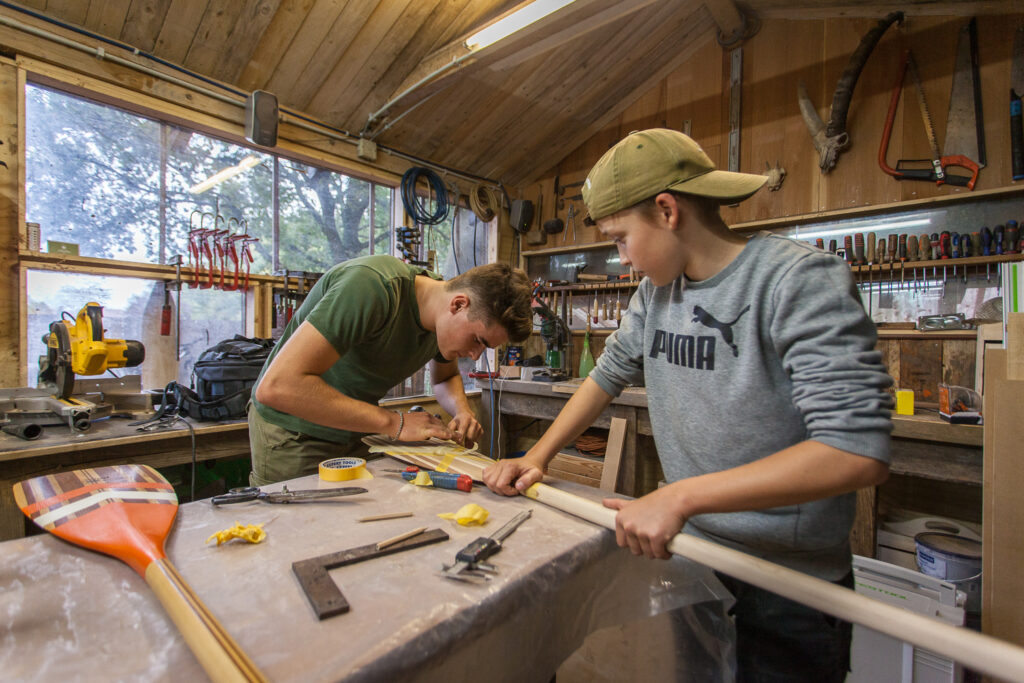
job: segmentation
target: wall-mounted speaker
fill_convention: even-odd
[[[276,96],[266,91],[255,90],[247,98],[245,116],[245,138],[256,145],[268,147],[276,146],[279,110]]]
[[[518,233],[523,234],[528,232],[533,220],[534,208],[531,200],[516,199],[511,201],[510,216],[510,224],[513,230]]]

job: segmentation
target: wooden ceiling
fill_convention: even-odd
[[[579,0],[498,44],[468,56],[461,39],[526,2],[517,0],[21,0],[25,8],[118,41],[244,91],[260,89],[275,93],[281,105],[357,135],[362,131],[378,143],[442,165],[516,186],[535,180],[618,115],[627,106],[681,64],[699,47],[740,26],[741,14],[731,0]],[[760,17],[883,16],[895,6],[846,0],[755,0],[746,4]],[[918,0],[899,4],[909,14],[964,14],[1012,10],[1014,2]]]

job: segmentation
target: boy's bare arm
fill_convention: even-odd
[[[521,458],[501,461],[485,470],[483,477],[484,483],[495,492],[507,495],[516,495],[541,479],[548,463],[558,452],[560,448],[574,439],[585,430],[614,398],[588,377],[566,404],[552,424],[537,443]]]
[[[398,432],[400,417],[393,411],[348,397],[328,385],[321,377],[341,356],[330,343],[310,322],[303,322],[279,351],[259,382],[255,394],[256,400],[273,409],[319,425],[356,432],[381,433],[393,436]],[[408,413],[403,418],[401,440],[420,440],[435,436],[439,438],[450,438],[450,434],[440,421],[427,413]]]
[[[888,477],[888,465],[881,461],[847,452],[815,441],[805,441],[759,460],[727,470],[681,480],[633,501],[621,499],[605,499],[605,506],[619,510],[616,520],[616,535],[620,546],[628,546],[635,553],[654,558],[666,558],[670,555],[665,547],[690,517],[698,514],[732,512],[763,509],[797,504],[829,497],[881,483]]]

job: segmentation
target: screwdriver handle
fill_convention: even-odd
[[[992,255],[992,231],[986,226],[980,230],[980,243],[982,254],[986,256]]]
[[[864,249],[864,234],[859,232],[854,234],[854,254],[856,263],[859,267],[866,264]]]
[[[872,264],[876,263],[876,238],[875,233],[872,232],[867,235],[866,242],[866,249],[867,251],[866,256],[868,264]]]
[[[854,261],[853,236],[849,235],[844,235],[844,257],[847,263],[853,263]]]
[[[823,238],[820,237],[815,239],[815,246],[823,251],[824,251],[825,247],[824,243]]]
[[[934,232],[930,234],[931,252],[931,256],[933,260],[937,260],[941,257],[940,242],[940,238],[939,234]]]
[[[996,225],[993,231],[994,253],[998,255],[1003,254],[1004,225]]]
[[[877,244],[876,255],[878,264],[884,263],[887,261],[886,250],[886,240],[883,238],[879,238]]]
[[[961,251],[961,239],[959,233],[953,232],[951,235],[951,248],[950,257],[956,259],[954,258],[959,258],[962,256]]]
[[[919,241],[920,256],[922,260],[932,260],[932,251],[931,242],[927,234],[921,234]]]
[[[908,259],[907,248],[907,234],[900,234],[898,237],[898,258],[900,262],[904,262]]]
[[[427,473],[434,487],[455,490],[460,490],[468,492],[472,492],[472,478],[467,475],[461,475],[453,473],[428,470]],[[418,473],[418,468],[414,469],[410,467],[401,473],[401,476],[408,481],[415,479]]]
[[[1004,253],[1011,254],[1019,253],[1018,241],[1019,239],[1019,229],[1017,221],[1013,220],[1009,220],[1006,224],[1005,228],[1006,245],[1004,248]]]
[[[973,249],[972,239],[970,234],[965,233],[960,236],[961,257],[968,257],[973,255],[972,251]]]
[[[828,248],[829,252],[833,253],[834,255],[837,251],[837,242],[835,239],[831,239],[829,242]]]
[[[919,252],[919,241],[917,235],[910,235],[907,241],[907,259],[911,261],[915,261],[920,259]]]
[[[971,256],[977,256],[981,255],[981,243],[980,232],[976,231],[971,233],[971,239],[972,245]]]
[[[888,235],[887,253],[889,262],[894,262],[898,260],[898,237],[896,233]]]
[[[949,259],[951,256],[951,234],[947,231],[943,231],[940,235],[939,243],[940,247],[940,252],[939,257],[942,259]]]

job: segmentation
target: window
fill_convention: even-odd
[[[160,355],[178,356],[177,380],[187,383],[195,358],[207,347],[246,330],[246,295],[232,289],[244,276],[247,264],[251,273],[270,274],[285,269],[317,274],[344,260],[371,253],[391,253],[394,192],[392,188],[233,143],[31,83],[26,88],[26,220],[39,224],[44,250],[48,241],[74,243],[82,256],[148,263],[170,264],[180,255],[185,266],[202,261],[202,279],[182,286],[180,347]],[[31,384],[36,382],[42,333],[66,310],[73,315],[89,300],[103,305],[108,336],[144,341],[158,332],[165,287],[159,280],[41,271],[28,272],[29,356],[27,363]],[[164,371],[148,374],[157,354],[151,353],[142,370],[145,388],[153,388]],[[246,242],[251,264],[240,253]],[[164,345],[168,340],[155,339],[148,344]]]

